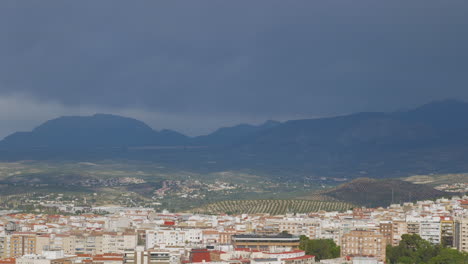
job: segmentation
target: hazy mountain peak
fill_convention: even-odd
[[[281,122],[273,120],[268,120],[266,121],[262,124],[259,126],[264,127],[271,127],[281,124]]]
[[[26,148],[31,147],[76,148],[113,147],[137,146],[148,145],[163,145],[174,144],[175,139],[182,141],[186,136],[173,131],[166,131],[162,133],[155,131],[144,122],[131,118],[107,114],[95,114],[90,116],[64,116],[47,121],[30,132],[19,133],[15,133],[5,138],[2,142],[3,146]]]
[[[433,101],[429,103],[425,104],[410,111],[410,112],[425,111],[448,111],[453,112],[460,111],[464,111],[468,110],[468,103],[461,100],[453,99],[444,99],[446,100],[441,100]]]

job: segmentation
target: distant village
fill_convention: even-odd
[[[435,189],[447,192],[460,193],[468,193],[468,183],[455,183],[451,184],[444,184],[436,186]]]

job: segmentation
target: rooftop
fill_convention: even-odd
[[[281,233],[273,235],[267,234],[243,234],[233,235],[233,237],[238,238],[297,238],[299,237],[286,233]]]

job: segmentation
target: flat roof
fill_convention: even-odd
[[[296,236],[290,234],[284,233],[281,233],[273,235],[265,234],[242,234],[234,235],[231,237],[238,238],[298,238],[300,237]]]

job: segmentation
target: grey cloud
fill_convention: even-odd
[[[398,1],[271,1],[5,1],[0,1],[0,91],[3,95],[26,94],[38,100],[57,102],[67,107],[80,107],[118,109],[130,108],[172,116],[198,116],[202,120],[226,120],[238,115],[247,120],[266,118],[330,115],[358,111],[393,110],[443,98],[453,97],[468,99],[467,79],[468,61],[468,17],[464,14],[468,8],[468,2],[452,0]]]

